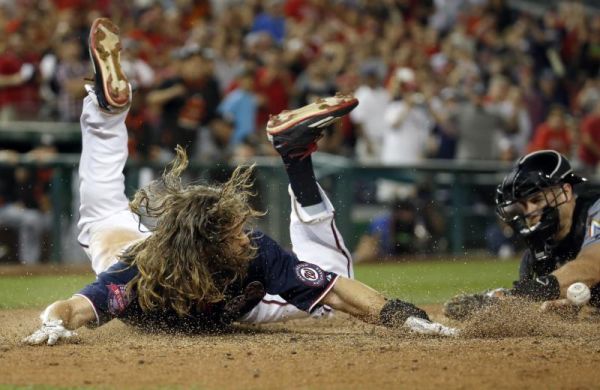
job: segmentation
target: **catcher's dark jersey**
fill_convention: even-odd
[[[230,287],[226,294],[228,298],[221,302],[196,306],[187,317],[180,317],[171,309],[144,312],[139,304],[134,291],[128,293],[126,286],[138,273],[136,268],[122,262],[118,262],[97,277],[96,281],[83,288],[77,295],[85,297],[93,306],[97,316],[97,324],[101,325],[114,318],[118,318],[129,324],[153,329],[186,331],[218,329],[229,324],[251,310],[261,300],[265,293],[279,295],[298,308],[309,312],[318,307],[320,301],[334,285],[338,275],[324,271],[315,265],[299,261],[295,255],[282,249],[275,241],[261,233],[255,233],[250,237],[258,249],[257,256],[251,261],[246,278],[235,286]],[[247,299],[250,294],[252,299]]]
[[[519,272],[520,280],[526,280],[541,276],[547,275],[571,260],[575,259],[583,247],[600,242],[600,193],[587,193],[577,197],[573,217],[573,223],[569,233],[557,246],[552,252],[552,256],[548,260],[542,261],[536,261],[529,250],[526,250],[522,258]],[[600,298],[600,285],[596,285],[592,290],[592,296]]]

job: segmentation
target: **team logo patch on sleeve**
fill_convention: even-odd
[[[325,285],[325,279],[323,270],[319,267],[315,265],[307,263],[298,263],[295,268],[296,277],[304,284],[313,287],[319,287]]]
[[[126,309],[130,302],[130,300],[126,291],[126,285],[118,285],[112,283],[106,286],[108,290],[108,309],[109,313],[116,316],[122,313]]]
[[[596,237],[600,236],[600,220],[596,220],[594,219],[591,221],[589,233],[590,237]]]

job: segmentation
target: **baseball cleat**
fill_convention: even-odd
[[[131,99],[131,90],[127,79],[121,67],[120,60],[121,43],[119,33],[119,28],[107,18],[98,18],[93,23],[90,31],[89,40],[89,52],[93,66],[94,71],[95,85],[94,89],[96,94],[99,106],[103,109],[112,112],[121,111],[125,109],[129,106]]]
[[[315,102],[294,110],[286,110],[277,115],[271,116],[267,124],[267,135],[277,151],[283,156],[304,158],[317,150],[317,142],[323,135],[323,130],[331,124],[348,113],[358,105],[358,101],[355,97],[338,93],[334,97],[318,98]]]

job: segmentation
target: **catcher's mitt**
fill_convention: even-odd
[[[508,290],[501,288],[493,290],[484,293],[470,294],[464,294],[458,295],[452,298],[444,304],[444,313],[446,317],[456,320],[465,320],[480,310],[493,304],[503,297],[509,295]]]

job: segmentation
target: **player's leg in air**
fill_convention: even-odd
[[[286,111],[270,119],[267,128],[268,136],[283,160],[290,183],[291,208],[290,233],[295,254],[301,262],[296,268],[295,272],[307,271],[299,277],[307,283],[319,281],[318,271],[311,263],[318,266],[324,271],[338,275],[333,287],[323,294],[322,301],[323,305],[311,312],[313,316],[323,316],[332,307],[371,323],[392,327],[405,327],[417,333],[450,336],[456,334],[456,330],[430,321],[425,311],[407,302],[397,299],[387,299],[380,293],[353,279],[352,261],[334,221],[334,210],[327,196],[316,182],[310,155],[316,150],[316,142],[321,138],[324,128],[356,107],[358,102],[353,96],[336,95],[292,111]],[[278,296],[267,296],[250,312],[242,318],[240,322],[261,323],[308,316],[307,312],[300,311]]]
[[[317,148],[317,142],[323,134],[324,129],[358,105],[357,99],[352,96],[338,95],[326,98],[293,111],[285,111],[271,118],[267,126],[267,135],[281,156],[290,182],[289,191],[291,200],[290,233],[294,252],[299,260],[317,265],[326,271],[335,273],[351,280],[354,276],[351,256],[335,224],[333,207],[326,194],[316,181],[311,159],[311,155]],[[307,313],[299,310],[279,296],[267,295],[258,306],[243,318],[241,322],[260,323],[307,317]],[[320,317],[331,313],[331,309],[325,305],[311,313],[313,317]]]
[[[86,86],[88,95],[84,100],[81,119],[82,141],[82,150],[79,167],[80,185],[80,218],[78,224],[80,232],[78,240],[90,258],[94,271],[98,274],[104,271],[117,261],[116,255],[133,242],[147,236],[146,229],[140,225],[137,216],[130,211],[124,183],[123,169],[128,156],[127,141],[128,135],[125,122],[131,100],[131,90],[127,79],[121,69],[119,59],[121,47],[118,28],[110,20],[102,18],[95,21],[92,26],[89,39],[90,55],[93,62],[95,77],[95,86]]]
[[[317,183],[312,165],[311,154],[317,149],[316,143],[327,126],[348,113],[359,103],[353,96],[336,95],[295,110],[283,112],[271,118],[267,126],[267,135],[281,156],[290,181],[289,192],[291,200],[290,235],[294,252],[299,260],[318,265],[324,270],[349,278],[353,278],[353,267],[350,253],[347,249],[334,221],[334,209],[326,194]],[[298,309],[277,295],[266,295],[260,304],[243,318],[242,322],[260,323],[307,317],[307,313]],[[331,312],[330,307],[324,306],[313,312],[312,317],[328,316]]]

